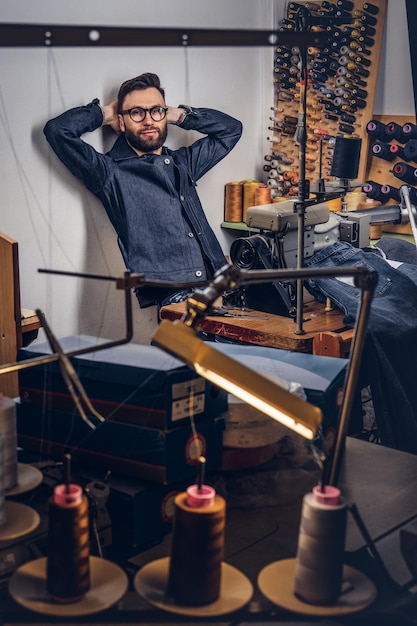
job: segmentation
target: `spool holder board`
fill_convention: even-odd
[[[320,142],[320,135],[314,133],[318,128],[328,136],[349,135],[363,139],[358,172],[358,180],[364,180],[366,175],[369,140],[366,130],[366,123],[372,118],[384,29],[387,0],[375,0],[372,4],[379,8],[376,15],[369,14],[372,25],[368,27],[370,35],[364,34],[364,42],[350,35],[356,24],[336,24],[327,27],[334,29],[327,48],[308,48],[307,53],[308,68],[306,126],[307,139],[306,158],[306,177],[311,181],[318,179],[320,174],[326,180],[330,180],[332,148],[324,142]],[[284,154],[294,160],[288,168],[299,170],[299,149],[294,137],[300,106],[300,90],[297,81],[297,49],[280,46],[275,49],[274,74],[275,100],[274,105],[277,110],[270,137],[270,154]],[[334,109],[335,90],[341,87],[341,68],[348,68],[349,62],[356,63],[355,69],[349,72],[349,90],[357,89],[362,96],[343,100],[345,104]],[[287,17],[281,22],[278,30],[295,29],[295,12],[299,6],[307,6],[312,3],[291,2],[287,4]],[[326,9],[328,2],[313,3],[321,8],[309,11],[313,19],[318,17],[319,11],[326,16],[331,16]],[[355,11],[360,11],[364,3],[354,0],[352,10],[345,13],[355,17]],[[337,35],[346,39],[343,45],[348,49],[345,54],[341,54],[341,47],[337,48]],[[363,61],[357,63],[353,57],[347,59],[350,51]],[[344,114],[355,118],[350,124],[344,121]],[[352,105],[352,100],[356,100],[360,107]],[[322,152],[320,173],[320,143]],[[321,25],[313,28],[322,29]],[[344,112],[342,106],[348,107]]]
[[[372,147],[373,141],[369,141],[368,156],[365,180],[369,180],[384,185],[389,185],[397,188],[406,183],[393,175],[392,170],[395,164],[403,160],[400,156],[391,161],[387,161],[372,154]],[[402,126],[407,123],[416,123],[416,119],[414,115],[374,115],[372,119],[385,124],[392,122],[396,123]],[[410,224],[402,224],[398,225],[392,224],[382,224],[382,231],[384,232],[411,235],[412,233]],[[395,200],[391,199],[382,206],[387,206],[391,204],[398,204]],[[402,146],[405,145],[394,139],[390,142]]]

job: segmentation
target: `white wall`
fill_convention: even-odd
[[[232,153],[199,183],[199,193],[209,219],[226,253],[230,246],[230,236],[222,231],[224,183],[261,176],[266,143],[269,109],[272,102],[272,48],[98,48],[17,48],[0,48],[1,77],[0,82],[0,230],[19,241],[22,306],[43,309],[57,337],[80,332],[105,337],[119,337],[124,333],[123,296],[111,283],[39,274],[38,267],[119,276],[124,268],[113,231],[99,202],[70,175],[49,150],[42,132],[46,120],[67,108],[87,102],[97,96],[105,103],[115,97],[119,84],[127,78],[145,71],[154,71],[160,75],[170,103],[188,102],[196,106],[209,106],[220,109],[242,120],[244,135]],[[0,22],[13,23],[107,25],[132,26],[270,29],[284,14],[286,2],[282,0],[172,0],[124,0],[120,3],[92,0],[1,0]],[[384,50],[375,112],[411,114],[413,107],[404,0],[389,0],[386,43]],[[156,323],[156,308],[139,310],[134,300],[135,341],[147,343]],[[99,129],[89,139],[98,149],[107,149],[113,138]],[[172,128],[168,139],[172,147],[187,139],[181,129]],[[403,72],[396,71],[399,54]]]
[[[400,115],[414,115],[414,100],[407,23],[405,0],[388,0],[386,18],[386,30],[380,62],[380,66],[374,110],[375,114]]]
[[[107,283],[39,274],[38,267],[120,276],[124,269],[114,233],[99,202],[73,178],[50,151],[41,131],[46,120],[67,108],[87,102],[97,96],[105,103],[114,98],[121,81],[145,71],[153,71],[159,74],[165,87],[169,104],[188,102],[196,106],[209,106],[220,109],[242,120],[245,128],[244,135],[234,152],[200,182],[199,191],[208,216],[226,251],[230,247],[219,226],[223,218],[223,192],[225,183],[234,179],[254,178],[261,165],[266,126],[268,89],[265,89],[265,77],[270,75],[272,49],[166,47],[148,48],[18,48],[0,49],[1,76],[0,87],[1,124],[0,133],[1,172],[0,197],[1,215],[0,230],[17,239],[19,244],[22,305],[31,308],[42,308],[57,336],[81,332],[98,336],[113,337],[123,334],[123,294]],[[91,0],[73,0],[69,3],[56,0],[3,0],[0,9],[0,21],[9,23],[66,24],[172,27],[235,28],[269,28],[272,12],[270,0],[227,0],[194,1],[184,0],[161,0],[157,3],[146,0],[125,0],[121,3]],[[155,307],[140,311],[134,299],[136,341],[147,342],[156,322]],[[99,130],[91,136],[91,141],[100,149],[109,147],[114,138]],[[171,127],[169,138],[170,146],[189,139],[184,131]]]

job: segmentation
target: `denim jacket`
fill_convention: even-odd
[[[120,135],[109,152],[105,154],[99,153],[80,136],[99,128],[103,122],[102,110],[97,99],[87,105],[71,109],[45,124],[44,133],[53,150],[68,169],[85,184],[87,188],[101,200],[118,236],[118,242],[126,266],[131,272],[144,274],[147,279],[183,282],[194,282],[210,279],[215,271],[225,264],[225,258],[219,243],[207,220],[196,191],[196,182],[230,152],[241,136],[242,126],[239,121],[219,111],[204,108],[192,109],[179,126],[185,129],[197,131],[206,135],[189,146],[173,150],[163,146],[162,155],[150,154],[139,157],[127,143],[124,135]]]

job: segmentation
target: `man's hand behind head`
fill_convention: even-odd
[[[121,130],[120,129],[120,123],[118,115],[118,105],[117,100],[111,103],[102,107],[103,115],[103,125],[110,126],[116,133],[120,134]]]

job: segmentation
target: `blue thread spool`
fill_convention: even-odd
[[[417,139],[409,139],[406,143],[404,147],[404,155],[406,160],[409,161],[417,161]]]
[[[362,138],[350,137],[343,137],[337,136],[335,142],[334,150],[330,174],[332,176],[343,179],[355,179],[358,174],[360,153]]]
[[[371,136],[376,139],[386,139],[386,125],[378,120],[372,120],[366,124],[366,129],[367,133]]]
[[[372,154],[377,157],[387,161],[391,161],[396,158],[396,154],[390,150],[390,144],[382,142],[376,142],[372,147]]]
[[[412,185],[417,185],[417,169],[403,162],[397,162],[393,168],[393,172],[394,176]]]
[[[417,139],[417,125],[410,122],[405,124],[404,124],[402,128],[403,135],[407,138],[412,139]]]

